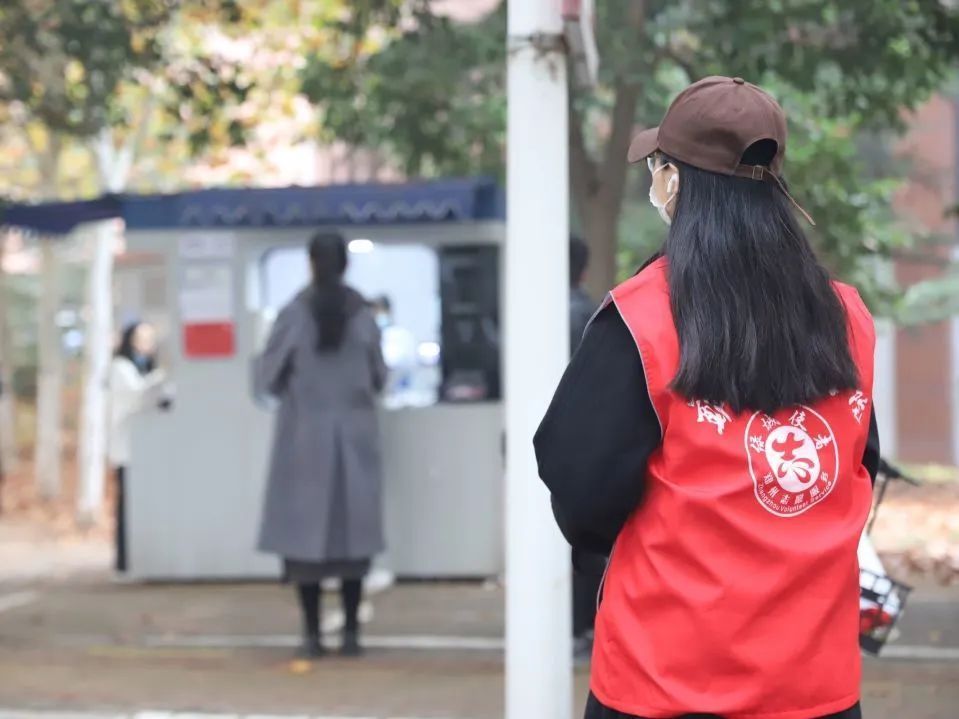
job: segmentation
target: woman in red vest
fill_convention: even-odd
[[[707,716],[731,719],[860,718],[859,591],[857,544],[870,507],[871,485],[878,461],[878,436],[872,409],[874,330],[870,315],[855,289],[830,280],[793,214],[798,207],[781,178],[786,145],[785,113],[770,95],[739,78],[711,77],[694,84],[677,97],[659,127],[639,134],[629,150],[630,162],[646,161],[652,174],[651,200],[670,229],[662,251],[630,280],[615,289],[591,323],[535,439],[541,477],[550,489],[557,521],[574,548],[611,553],[596,625],[588,719],[617,719]]]

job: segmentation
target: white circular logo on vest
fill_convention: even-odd
[[[761,412],[753,414],[746,426],[744,438],[750,474],[754,484],[756,498],[766,510],[779,516],[795,516],[809,509],[829,495],[835,485],[839,462],[835,436],[827,421],[811,408],[803,406],[792,410],[785,410],[774,416]]]

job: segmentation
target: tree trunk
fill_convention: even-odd
[[[9,321],[10,303],[6,276],[2,269],[2,261],[5,253],[6,235],[0,233],[0,474],[9,473],[15,470],[19,461],[16,433],[16,404],[12,378],[14,366],[12,351],[12,341]]]
[[[638,83],[622,81],[616,82],[616,94],[611,120],[611,129],[605,145],[603,159],[599,163],[590,157],[585,145],[583,125],[584,120],[572,109],[570,121],[571,188],[578,213],[591,254],[586,281],[587,288],[595,298],[602,297],[614,287],[617,277],[618,224],[625,192],[628,167],[627,152],[634,130],[636,107],[641,92]]]
[[[39,187],[39,194],[42,200],[53,200],[57,198],[58,190],[59,162],[62,149],[62,139],[56,132],[47,131],[46,144],[41,147],[34,144],[34,150],[38,155],[38,163],[40,180]]]
[[[91,262],[87,284],[87,305],[89,316],[86,328],[84,380],[80,427],[79,462],[78,522],[86,526],[94,522],[103,500],[106,469],[107,427],[107,386],[112,344],[112,303],[111,290],[115,226],[113,221],[100,221],[90,235],[88,251]]]
[[[58,259],[54,243],[50,238],[40,237],[42,258],[40,295],[37,309],[38,322],[37,403],[34,455],[34,473],[41,496],[49,500],[58,496],[61,488],[61,453],[63,361],[59,335],[55,320],[60,298]],[[40,180],[39,193],[44,200],[56,199],[58,192],[58,176],[62,142],[59,135],[48,131],[45,146],[34,148],[39,157]]]
[[[52,239],[41,239],[42,248],[41,291],[38,310],[38,383],[35,458],[35,472],[41,496],[50,499],[57,497],[61,489],[61,440],[62,420],[63,359],[59,332],[56,322],[56,315],[59,308],[60,290],[59,264],[56,249]]]
[[[635,129],[637,105],[642,93],[642,87],[637,74],[616,78],[614,102],[610,118],[609,132],[600,158],[592,159],[586,145],[585,118],[577,112],[575,102],[570,102],[570,170],[572,195],[591,253],[586,280],[587,288],[595,298],[603,297],[616,285],[618,270],[617,256],[618,244],[618,226],[626,190],[628,169],[627,154]],[[647,13],[646,0],[629,0],[627,18],[638,38],[644,38]]]
[[[611,199],[600,194],[586,199],[581,219],[585,235],[588,239],[590,250],[590,260],[586,278],[586,286],[591,295],[598,300],[606,295],[617,284],[618,264],[617,260],[619,211]]]

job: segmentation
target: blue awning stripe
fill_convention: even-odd
[[[502,219],[505,215],[503,193],[494,181],[487,179],[455,179],[380,185],[375,184],[316,187],[213,189],[167,195],[131,195],[109,196],[87,201],[9,206],[4,213],[3,224],[30,229],[43,234],[65,234],[79,224],[114,217],[122,217],[129,229],[153,229],[219,227],[237,228],[388,224],[411,222],[458,222]]]

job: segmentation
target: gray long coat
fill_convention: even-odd
[[[279,401],[258,549],[290,559],[315,562],[368,559],[384,549],[381,513],[381,488],[382,472],[375,400],[387,373],[381,353],[379,329],[361,297],[350,289],[347,306],[349,318],[343,345],[336,351],[320,353],[317,349],[318,335],[310,304],[312,290],[307,288],[279,313],[265,349],[257,361],[255,383],[258,394],[271,394]]]

